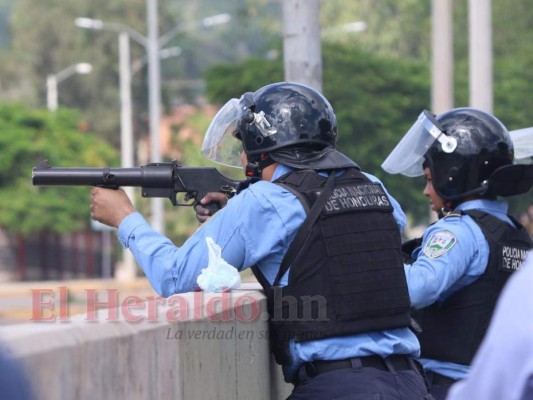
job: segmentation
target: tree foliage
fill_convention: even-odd
[[[340,128],[339,147],[359,162],[364,169],[379,175],[416,221],[427,217],[427,206],[420,193],[422,184],[414,180],[383,174],[379,164],[423,108],[430,109],[428,68],[430,64],[430,28],[440,20],[431,21],[431,2],[412,0],[329,0],[321,2],[321,27],[324,32],[330,29],[339,33],[323,37],[324,91],[337,110]],[[9,12],[10,29],[0,48],[0,87],[3,99],[15,99],[34,106],[44,105],[46,74],[56,73],[69,65],[82,61],[90,62],[94,67],[91,75],[71,77],[60,84],[59,103],[81,109],[90,130],[107,139],[118,148],[119,135],[118,42],[116,32],[93,31],[77,28],[74,24],[75,17],[88,17],[129,26],[142,34],[146,33],[146,0],[45,0],[37,2],[30,0],[0,0],[0,21],[5,21]],[[169,42],[167,46],[180,46],[184,52],[178,57],[162,61],[163,96],[167,111],[177,104],[196,102],[201,105],[206,91],[210,101],[218,104],[270,82],[283,80],[282,53],[282,0],[205,0],[189,1],[159,0],[160,35],[181,25],[185,30]],[[494,84],[494,112],[511,130],[533,125],[529,112],[533,105],[533,68],[533,11],[529,0],[493,0]],[[454,93],[456,106],[468,106],[468,2],[454,2]],[[148,131],[146,68],[133,75],[134,123],[137,138]],[[230,23],[216,27],[198,29],[198,21],[205,17],[224,12],[232,14]],[[366,22],[367,29],[361,32],[350,32],[336,29],[354,21]],[[143,59],[146,49],[131,41],[132,60]],[[206,69],[220,63],[219,67]]]
[[[429,73],[430,59],[430,25],[439,21],[431,21],[430,3],[413,0],[356,0],[352,1],[332,0],[321,3],[321,22],[323,31],[354,21],[364,21],[367,25],[367,31],[329,36],[323,40],[323,90],[336,109],[340,131],[339,148],[355,159],[366,170],[380,177],[411,217],[413,223],[426,223],[429,215],[427,204],[421,193],[423,184],[421,180],[385,175],[379,165],[424,108],[431,110]],[[533,8],[528,7],[528,0],[493,0],[494,52],[494,112],[511,130],[533,125],[529,112],[533,105],[533,99],[529,94],[533,89],[533,71],[529,66],[533,61]],[[281,60],[269,61],[259,58],[232,65],[223,65],[212,68],[206,73],[208,99],[222,105],[228,98],[238,96],[244,91],[252,91],[267,83],[283,79],[282,74],[283,68]],[[454,90],[456,107],[468,106],[468,26],[468,2],[456,2],[454,6]],[[531,203],[527,195],[511,198],[511,212],[517,217]]]
[[[380,177],[394,196],[404,205],[406,210],[419,220],[427,216],[427,205],[420,195],[420,183],[397,176],[390,177],[381,170],[380,165],[388,154],[429,102],[429,72],[423,63],[376,55],[360,49],[359,45],[347,44],[328,44],[323,47],[324,71],[324,94],[331,102],[336,112],[339,130],[338,148],[351,157],[366,171]],[[265,84],[283,80],[283,66],[280,61],[267,61],[260,59],[250,59],[238,65],[219,65],[207,70],[206,77],[209,98],[216,104],[220,104],[247,91],[254,91]]]
[[[368,52],[385,54],[391,57],[427,59],[429,55],[430,28],[431,24],[430,15],[431,1],[407,0],[330,0],[321,2],[321,25],[323,30],[334,28],[340,28],[344,25],[356,22],[364,22],[367,28],[363,31],[337,30],[338,34],[328,36],[328,40],[332,40],[342,43],[357,43]]]
[[[81,62],[92,63],[93,71],[87,75],[74,75],[59,83],[58,88],[59,105],[82,109],[91,130],[117,144],[116,140],[119,127],[118,35],[114,32],[89,30],[76,27],[74,21],[78,17],[87,17],[106,21],[126,24],[133,29],[145,32],[144,21],[145,9],[144,0],[96,0],[89,2],[74,0],[66,2],[61,0],[49,0],[37,2],[22,0],[15,4],[11,18],[12,46],[10,51],[2,55],[6,64],[16,63],[19,67],[12,83],[4,80],[4,87],[12,92],[18,91],[17,100],[36,107],[44,107],[46,96],[46,75],[56,74],[71,65]],[[144,54],[140,47],[132,41],[131,47],[132,59],[138,58]]]
[[[421,195],[420,182],[396,175],[392,176],[385,173],[380,166],[390,152],[429,102],[429,72],[427,66],[421,61],[400,59],[388,56],[376,55],[361,49],[355,44],[323,46],[324,68],[324,93],[331,101],[337,115],[339,127],[339,135],[338,148],[354,159],[364,170],[379,177],[388,189],[414,219],[419,221],[427,217],[427,204]]]
[[[89,189],[74,187],[33,187],[31,177],[32,168],[38,165],[46,158],[53,167],[94,166],[112,165],[117,159],[117,154],[113,148],[97,139],[94,135],[80,130],[80,116],[76,112],[61,109],[54,113],[39,109],[32,109],[26,106],[13,104],[0,104],[0,146],[2,153],[0,161],[0,226],[10,232],[16,232],[24,234],[46,230],[62,233],[69,232],[87,225],[89,221],[88,207],[89,201]]]
[[[46,97],[46,75],[55,74],[74,63],[87,62],[93,64],[93,70],[89,75],[69,77],[59,85],[59,104],[83,110],[91,130],[117,145],[120,106],[119,95],[118,34],[107,30],[94,30],[77,28],[74,22],[77,17],[86,17],[128,27],[147,37],[146,0],[45,0],[37,2],[30,0],[14,0],[10,19],[11,47],[0,52],[0,89],[11,99],[35,106],[44,106]],[[187,1],[159,0],[159,37],[175,30],[176,34],[164,47],[181,47],[181,56],[161,60],[162,92],[166,111],[177,103],[192,103],[203,96],[202,73],[207,66],[221,61],[242,60],[252,53],[267,51],[271,37],[261,27],[269,27],[268,18],[274,14],[258,7],[265,0],[227,0],[223,2],[213,0]],[[146,63],[146,49],[133,39],[130,46],[132,64],[138,61],[145,66],[132,77],[134,123],[138,136],[148,134],[148,83]],[[221,13],[231,13],[231,23],[210,27],[202,25],[201,19]]]

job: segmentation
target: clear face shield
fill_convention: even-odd
[[[233,98],[226,103],[217,113],[210,124],[205,134],[201,152],[204,157],[217,163],[232,167],[242,168],[240,157],[243,150],[243,146],[241,141],[235,137],[236,125],[239,120],[245,115],[250,112],[248,108],[243,106],[239,99]]]
[[[423,170],[424,156],[435,141],[441,142],[443,152],[451,153],[457,148],[457,140],[453,137],[447,135],[443,132],[435,118],[429,111],[424,110],[419,116],[417,120],[393,150],[382,164],[382,168],[387,172],[391,174],[401,174],[410,177],[414,177],[423,175]]]
[[[248,92],[239,99],[234,98],[228,101],[216,114],[206,132],[203,143],[201,152],[204,157],[215,162],[232,167],[242,168],[240,157],[243,150],[243,144],[242,139],[235,136],[237,129],[237,124],[244,118],[249,124],[253,124],[263,137],[274,137],[278,133],[277,129],[270,124],[263,111],[255,113],[250,110],[252,100]]]
[[[526,128],[509,132],[514,148],[514,156],[515,160],[521,160],[533,157],[533,127],[529,127],[531,128]]]

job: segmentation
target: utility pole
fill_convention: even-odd
[[[432,0],[431,6],[431,111],[437,115],[454,107],[454,82],[453,84],[454,70],[453,37],[453,0]],[[437,216],[430,207],[428,209],[429,221],[433,222],[437,220]]]
[[[431,109],[434,113],[439,114],[454,107],[454,95],[453,82],[454,72],[453,35],[453,1],[449,0],[432,0],[431,57]]]
[[[148,30],[147,43],[148,73],[150,129],[150,137],[151,155],[150,160],[153,164],[161,162],[160,135],[161,99],[160,66],[159,51],[158,14],[158,0],[147,0],[147,20]],[[151,198],[152,227],[157,231],[163,234],[165,233],[164,212],[164,203],[162,198]]]
[[[320,0],[283,0],[283,45],[284,67],[285,80],[287,81],[305,84],[319,91],[322,91],[322,74],[321,41],[319,16],[320,6]]]
[[[119,33],[121,108],[121,121],[122,131],[121,135],[123,168],[133,164],[133,151],[131,117],[131,69],[129,57],[129,38],[134,40],[145,48],[147,53],[150,127],[150,162],[155,163],[160,163],[162,158],[160,146],[161,89],[160,66],[160,59],[164,53],[168,56],[176,55],[182,50],[176,47],[172,48],[163,48],[167,43],[179,34],[195,28],[195,26],[179,24],[160,38],[158,36],[158,0],[147,0],[146,5],[147,14],[148,36],[146,37],[128,26],[117,23],[107,23],[100,20],[83,17],[75,18],[75,24],[80,28],[115,31]],[[153,228],[163,234],[165,229],[164,218],[164,199],[160,198],[150,198],[152,224]],[[196,27],[206,28],[230,22],[231,17],[227,12],[207,17],[197,22]],[[128,196],[132,197],[128,191]]]
[[[121,168],[130,168],[134,167],[134,148],[133,137],[132,114],[131,78],[130,57],[130,38],[128,32],[122,31],[119,34],[119,64],[120,72],[119,76],[120,86],[121,110],[120,114],[121,126]],[[133,255],[129,249],[122,249],[123,261],[122,269],[120,272],[124,276],[120,277],[125,280],[130,280],[135,279],[137,270]],[[134,188],[125,186],[124,190],[134,205],[135,194]],[[108,240],[109,233],[106,232],[102,240]]]
[[[493,70],[492,47],[492,8],[491,0],[469,0],[469,6],[468,8],[469,18],[469,100],[470,106],[492,113],[493,109]]]

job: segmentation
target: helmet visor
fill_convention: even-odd
[[[429,112],[425,110],[419,115],[417,120],[385,160],[382,164],[382,168],[387,172],[391,174],[402,174],[409,177],[419,176],[423,175],[423,168],[424,156],[429,149],[436,140],[442,143],[443,151],[448,152],[455,150],[457,143],[455,138],[444,134],[434,116]]]
[[[242,168],[240,156],[243,149],[242,142],[235,137],[236,125],[240,118],[247,112],[247,108],[243,107],[238,99],[234,98],[226,103],[217,113],[210,124],[205,134],[201,152],[204,157],[217,163],[232,167]]]
[[[514,148],[514,156],[516,160],[524,159],[529,157],[533,157],[533,127],[522,129],[509,132]]]

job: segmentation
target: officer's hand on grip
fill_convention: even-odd
[[[91,191],[90,205],[91,217],[94,220],[115,228],[117,228],[125,217],[136,211],[127,194],[121,189],[114,190],[97,187],[93,187]]]
[[[194,207],[196,213],[196,217],[199,222],[203,223],[209,219],[215,212],[224,207],[227,203],[228,199],[224,193],[216,192],[210,192],[205,195]]]

